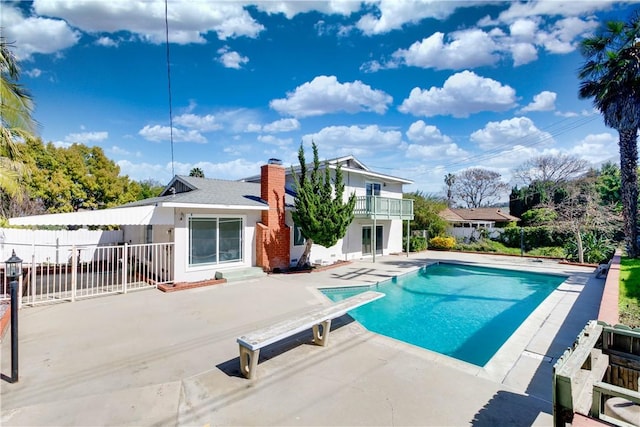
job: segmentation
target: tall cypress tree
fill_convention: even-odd
[[[356,199],[355,194],[351,194],[345,204],[343,200],[345,188],[341,168],[337,163],[335,170],[335,178],[332,183],[330,167],[326,162],[323,176],[320,172],[320,164],[317,146],[313,141],[312,146],[314,159],[313,168],[309,174],[307,168],[303,147],[301,143],[298,153],[298,157],[300,165],[300,173],[299,177],[292,171],[296,193],[295,206],[292,216],[296,226],[300,228],[302,236],[306,239],[305,249],[298,262],[298,267],[308,266],[308,259],[312,244],[316,243],[327,248],[336,244],[346,233],[347,229],[354,217],[354,210]]]

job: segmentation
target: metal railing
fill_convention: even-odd
[[[413,200],[409,199],[402,199],[377,196],[361,196],[356,198],[356,204],[354,210],[355,217],[362,217],[382,219],[402,219],[413,220]]]
[[[62,301],[74,301],[78,299],[118,293],[126,293],[132,290],[154,288],[161,284],[173,282],[173,243],[154,243],[150,244],[129,244],[109,246],[70,246],[65,263],[35,262],[35,250],[30,261],[26,258],[23,262],[23,276],[21,276],[19,290],[20,304],[33,305]],[[9,300],[9,284],[2,271],[0,300]]]

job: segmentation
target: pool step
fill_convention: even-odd
[[[221,271],[216,273],[216,278],[224,278],[227,282],[231,282],[255,279],[267,276],[267,272],[266,274],[261,267],[246,267],[248,268],[243,268],[232,270]]]

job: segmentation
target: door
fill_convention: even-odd
[[[362,255],[372,255],[372,226],[363,226],[362,231]],[[382,254],[383,244],[383,226],[378,225],[376,228],[375,244],[376,246],[376,254]]]

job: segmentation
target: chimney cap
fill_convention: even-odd
[[[280,159],[275,158],[271,158],[268,160],[268,164],[273,165],[282,165],[282,160]]]

